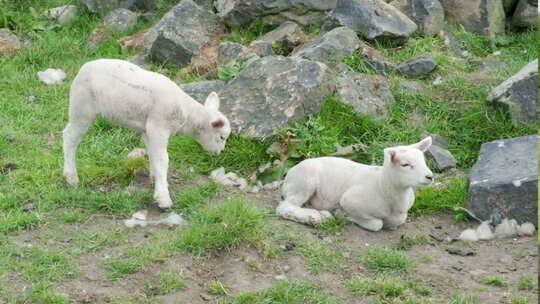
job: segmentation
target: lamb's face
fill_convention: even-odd
[[[424,152],[431,146],[431,137],[428,137],[420,142],[409,146],[402,146],[385,149],[385,165],[390,167],[394,176],[396,177],[396,181],[407,187],[414,187],[427,186],[433,183],[434,179],[432,171],[427,167],[424,156]]]
[[[210,118],[205,126],[200,131],[197,137],[197,140],[205,150],[214,155],[220,154],[224,149],[227,140],[231,132],[230,124],[228,120],[219,110],[219,98],[215,92],[212,92],[206,100],[205,107],[207,110]]]

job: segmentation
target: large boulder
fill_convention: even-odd
[[[137,21],[137,14],[127,9],[122,8],[118,8],[108,13],[104,19],[104,24],[108,27],[113,29],[119,32],[126,32],[131,30],[135,25]]]
[[[56,20],[61,24],[63,25],[71,22],[77,18],[79,14],[79,10],[77,6],[73,5],[66,5],[58,7],[52,8],[46,11],[45,14],[48,17]]]
[[[0,55],[15,52],[21,49],[22,45],[18,37],[10,31],[7,29],[0,29]]]
[[[328,32],[309,43],[300,47],[293,52],[292,56],[323,62],[327,64],[334,65],[342,60],[344,57],[352,55],[356,49],[360,46],[362,42],[358,38],[354,31],[347,27],[339,27]]]
[[[507,16],[514,11],[518,2],[518,0],[503,0],[503,5],[505,12]]]
[[[220,80],[213,80],[209,81],[194,82],[185,84],[178,85],[182,90],[198,102],[203,104],[210,93],[213,92],[219,93],[225,86],[225,82]]]
[[[333,26],[346,26],[360,33],[368,39],[384,38],[382,37],[405,39],[417,30],[417,25],[404,14],[393,6],[386,3],[381,0],[338,0],[336,8],[332,10],[332,12],[329,17],[329,23]]]
[[[224,42],[219,45],[218,54],[218,65],[225,65],[232,62],[237,62],[239,63],[247,60],[252,57],[256,55],[255,51],[247,47],[237,43],[231,42]]]
[[[145,36],[145,47],[149,49],[149,55],[154,61],[183,66],[188,65],[194,56],[200,55],[204,47],[211,43],[213,37],[219,28],[219,18],[211,12],[197,5],[191,0],[183,0],[169,11],[154,27],[149,30]]]
[[[504,34],[505,28],[505,18],[506,18],[503,5],[503,0],[469,0],[465,1],[461,0],[441,0],[447,19],[453,22],[456,22],[464,26],[465,29],[483,36],[494,37],[498,35]]]
[[[538,7],[533,5],[527,0],[520,0],[516,8],[512,17],[512,25],[516,27],[537,27],[538,17]]]
[[[516,123],[533,123],[538,121],[538,113],[540,112],[537,101],[538,95],[538,60],[536,59],[523,68],[516,74],[509,78],[492,90],[487,99],[496,106],[501,106],[508,111],[511,119]]]
[[[395,101],[389,87],[387,78],[381,75],[373,75],[358,73],[350,73],[346,72],[340,74],[337,78],[337,93],[341,102],[351,105],[354,111],[358,113],[372,115],[377,119],[382,119],[388,116],[387,106]]]
[[[218,14],[224,21],[227,24],[231,26],[239,26],[247,24],[258,18],[265,17],[271,17],[265,19],[269,22],[279,24],[286,20],[294,21],[303,25],[312,24],[318,24],[322,23],[326,11],[333,9],[336,4],[336,0],[297,0],[293,1],[273,0],[217,0],[215,4]]]
[[[227,84],[220,92],[221,105],[220,109],[229,119],[234,131],[246,136],[261,139],[271,135],[278,129],[285,126],[290,122],[305,118],[309,115],[315,114],[319,112],[326,96],[330,95],[335,89],[333,74],[325,64],[298,58],[275,56],[267,56],[254,61],[239,73],[235,79]]]
[[[494,141],[482,145],[479,157],[472,169],[469,176],[470,177],[468,207],[475,215],[484,220],[488,220],[491,215],[497,214],[504,217],[515,219],[519,222],[528,222],[537,223],[538,191],[538,135],[533,135]]]

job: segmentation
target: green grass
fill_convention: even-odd
[[[417,191],[415,201],[410,211],[412,215],[419,215],[452,211],[457,207],[463,207],[468,195],[468,182],[467,178],[459,176],[453,176],[455,177],[446,178],[439,182],[443,183],[439,186],[434,186],[422,188]],[[459,215],[461,214],[457,213],[455,214]]]
[[[217,295],[225,295],[228,293],[229,289],[229,288],[225,286],[220,281],[217,281],[210,283],[208,287],[208,291],[210,294]]]
[[[192,210],[196,208],[200,205],[206,203],[215,196],[219,189],[218,185],[212,182],[206,183],[200,183],[196,186],[182,189],[176,196],[176,201],[173,208],[179,212],[184,212]]]
[[[267,215],[252,204],[242,199],[232,199],[215,206],[211,206],[197,210],[190,215],[188,219],[191,223],[189,226],[183,229],[180,238],[173,243],[178,248],[198,256],[202,255],[210,250],[229,251],[241,245],[259,245],[265,235],[265,224]]]
[[[485,276],[478,279],[484,284],[499,287],[507,287],[508,285],[508,283],[504,281],[504,279],[498,277],[492,276]]]
[[[453,294],[449,303],[450,304],[477,304],[479,303],[478,299],[472,296],[467,295]]]
[[[401,250],[408,250],[412,248],[413,246],[417,246],[429,244],[429,239],[427,235],[423,233],[419,233],[411,236],[403,235],[396,247],[396,249]]]
[[[326,235],[339,235],[343,231],[345,226],[348,222],[347,220],[339,218],[332,218],[325,221],[321,224],[316,227],[319,232]]]
[[[278,26],[267,25],[263,23],[261,19],[257,19],[250,24],[246,26],[240,26],[231,28],[229,32],[224,35],[221,39],[222,41],[226,41],[238,43],[244,45],[248,45],[259,37],[272,30]]]
[[[370,247],[363,254],[363,262],[366,267],[376,273],[407,273],[413,268],[414,264],[410,259],[404,252],[389,248]]]
[[[145,283],[143,287],[144,293],[148,296],[164,295],[187,288],[186,279],[180,270],[173,268],[161,272],[154,276]]]
[[[536,287],[532,278],[528,276],[523,276],[519,278],[518,287],[519,290],[532,290]]]
[[[528,299],[524,297],[517,295],[515,296],[513,296],[511,304],[528,304],[530,303]]]
[[[342,249],[336,244],[330,244],[323,241],[304,238],[298,242],[296,249],[304,258],[310,271],[314,273],[318,273],[322,271],[338,272],[342,270],[344,257]]]
[[[325,293],[319,285],[310,282],[300,281],[278,281],[272,288],[254,293],[247,293],[239,295],[231,299],[224,300],[219,304],[259,304],[263,303],[286,304],[339,304],[341,302]]]

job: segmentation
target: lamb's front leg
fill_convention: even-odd
[[[167,177],[168,163],[169,162],[167,148],[170,132],[162,128],[147,126],[146,138],[151,171],[154,176],[154,199],[158,202],[158,206],[164,209],[172,207],[172,201],[169,194]]]

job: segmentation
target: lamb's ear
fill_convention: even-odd
[[[220,105],[220,101],[218,96],[216,92],[211,92],[206,99],[205,104],[204,104],[206,108],[217,110],[218,110]]]
[[[426,152],[432,144],[432,139],[430,135],[419,142],[415,144],[412,145],[412,148],[413,147],[422,151],[422,152]]]
[[[222,128],[225,124],[223,120],[223,119],[220,118],[220,119],[215,120],[211,122],[212,127],[215,128]]]
[[[391,163],[395,164],[399,162],[397,155],[397,151],[395,149],[391,148],[387,148],[385,149],[384,150],[385,160],[389,161]]]

